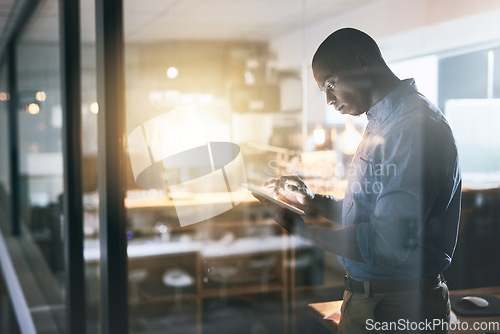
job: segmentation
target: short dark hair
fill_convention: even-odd
[[[366,53],[375,60],[383,60],[380,50],[376,42],[367,34],[359,30],[352,28],[342,28],[329,35],[320,45],[314,55],[312,62],[312,67],[319,62],[323,64],[328,64],[323,61],[330,61],[334,59],[344,65],[354,61],[358,53],[362,52]]]

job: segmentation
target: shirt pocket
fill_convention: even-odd
[[[360,156],[355,156],[350,169],[349,180],[344,199],[343,212],[343,220],[347,225],[351,224],[347,218],[348,215],[354,206],[365,207],[371,201],[370,194],[374,178],[374,169],[372,161]],[[357,216],[357,213],[353,214]]]
[[[359,161],[361,173],[363,175],[364,179],[371,181],[374,177],[374,164],[371,159],[360,156],[359,157]]]
[[[365,188],[363,185],[374,182],[374,163],[368,158],[363,157],[359,156],[357,160],[354,169],[355,174],[353,175],[352,182],[352,187],[351,191],[356,194],[362,193]]]
[[[366,157],[360,156],[359,157],[356,162],[357,164],[356,169],[356,174],[351,184],[351,192],[355,201],[365,203],[372,202],[378,193],[379,192],[378,185],[376,181],[375,168],[376,167],[372,160]]]

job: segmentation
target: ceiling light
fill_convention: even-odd
[[[36,103],[32,103],[27,106],[27,112],[33,115],[38,114],[40,110],[40,108],[38,104]]]
[[[168,78],[173,79],[177,77],[179,72],[177,68],[175,67],[169,67],[167,70],[167,74]]]
[[[345,125],[345,129],[340,136],[340,147],[342,152],[347,155],[354,155],[358,146],[362,140],[362,136],[360,132],[356,129],[353,123],[352,118],[348,118]]]
[[[320,146],[324,144],[326,140],[326,134],[324,129],[319,126],[318,126],[313,132],[314,143],[318,146]]]
[[[46,93],[42,91],[37,91],[35,95],[35,99],[38,101],[45,101],[46,99]]]
[[[97,102],[94,102],[90,104],[90,109],[91,113],[96,114],[98,114],[99,110],[99,107]]]
[[[10,94],[7,92],[0,92],[0,101],[6,101],[10,100]]]

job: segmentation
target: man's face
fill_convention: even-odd
[[[354,64],[353,66],[345,67],[334,70],[335,66],[325,66],[324,62],[319,62],[313,66],[313,74],[320,90],[325,92],[327,104],[332,106],[342,114],[349,114],[355,116],[360,115],[367,111],[371,106],[371,99],[369,82],[366,73],[359,68]]]

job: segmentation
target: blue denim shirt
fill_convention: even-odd
[[[451,130],[441,111],[418,92],[413,79],[407,79],[367,112],[368,122],[363,139],[355,153],[349,173],[349,179],[342,209],[342,226],[357,225],[356,236],[361,254],[365,262],[358,262],[339,257],[340,262],[351,276],[365,280],[415,279],[422,277],[437,275],[449,266],[456,244],[460,212],[461,192],[461,178],[456,147]]]

